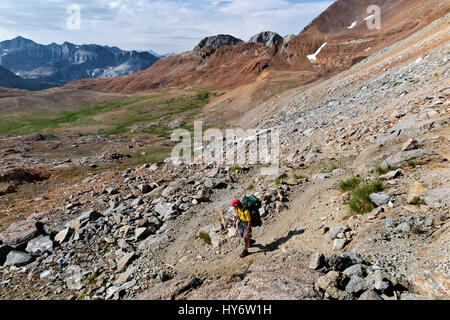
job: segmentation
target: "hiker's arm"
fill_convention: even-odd
[[[236,226],[236,223],[238,219],[238,216],[236,216],[234,221],[233,226]]]

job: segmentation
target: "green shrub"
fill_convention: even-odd
[[[208,233],[205,233],[201,232],[198,237],[203,240],[206,244],[211,245],[211,239]]]
[[[299,175],[295,175],[295,178],[296,180],[308,178],[308,176],[301,174]]]
[[[338,187],[340,191],[344,192],[353,190],[357,187],[359,186],[362,181],[363,180],[357,177],[352,177],[348,179],[340,182],[339,187]]]
[[[250,184],[247,188],[247,190],[252,190],[256,187],[252,184]]]
[[[412,230],[412,233],[419,235],[425,234],[427,232],[421,229],[421,228],[416,226],[416,228],[415,226]]]
[[[334,170],[339,168],[340,167],[336,164],[333,164],[331,167],[320,170],[320,173],[330,173]]]
[[[238,171],[242,170],[242,167],[238,165],[236,165],[232,167],[231,170],[232,171]]]
[[[364,185],[355,189],[351,193],[350,199],[348,202],[349,207],[351,211],[357,214],[363,214],[371,211],[377,206],[373,203],[370,198],[370,194],[383,191],[384,187],[382,181],[377,180],[372,182],[364,184]]]
[[[391,171],[392,169],[389,165],[387,168],[383,168],[379,166],[375,169],[378,175],[383,175]]]

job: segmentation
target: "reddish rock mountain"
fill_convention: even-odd
[[[85,79],[69,83],[68,87],[79,89],[109,92],[134,92],[165,87],[190,84],[217,85],[224,87],[235,87],[255,80],[264,69],[275,71],[305,71],[298,77],[298,82],[307,83],[324,76],[329,76],[346,69],[370,55],[414,33],[450,11],[450,3],[446,1],[433,0],[338,0],[310,23],[300,34],[288,42],[268,48],[258,43],[246,43],[227,46],[216,49],[206,47],[160,60],[148,69],[129,76],[107,79]],[[368,27],[376,22],[376,13],[368,9],[372,4],[380,7],[380,28]]]

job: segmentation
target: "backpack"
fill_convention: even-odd
[[[249,196],[244,196],[242,200],[243,205],[248,209],[249,209],[251,218],[251,223],[252,227],[258,227],[262,225],[262,222],[259,210],[261,207],[261,200],[256,197],[257,196],[251,195]]]

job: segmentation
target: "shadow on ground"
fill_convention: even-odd
[[[305,231],[304,229],[301,229],[297,230],[292,230],[285,236],[265,245],[257,244],[255,244],[251,247],[258,248],[261,250],[254,252],[249,253],[252,254],[263,252],[270,252],[279,249],[279,246],[285,243],[294,236],[299,235],[304,233]]]

